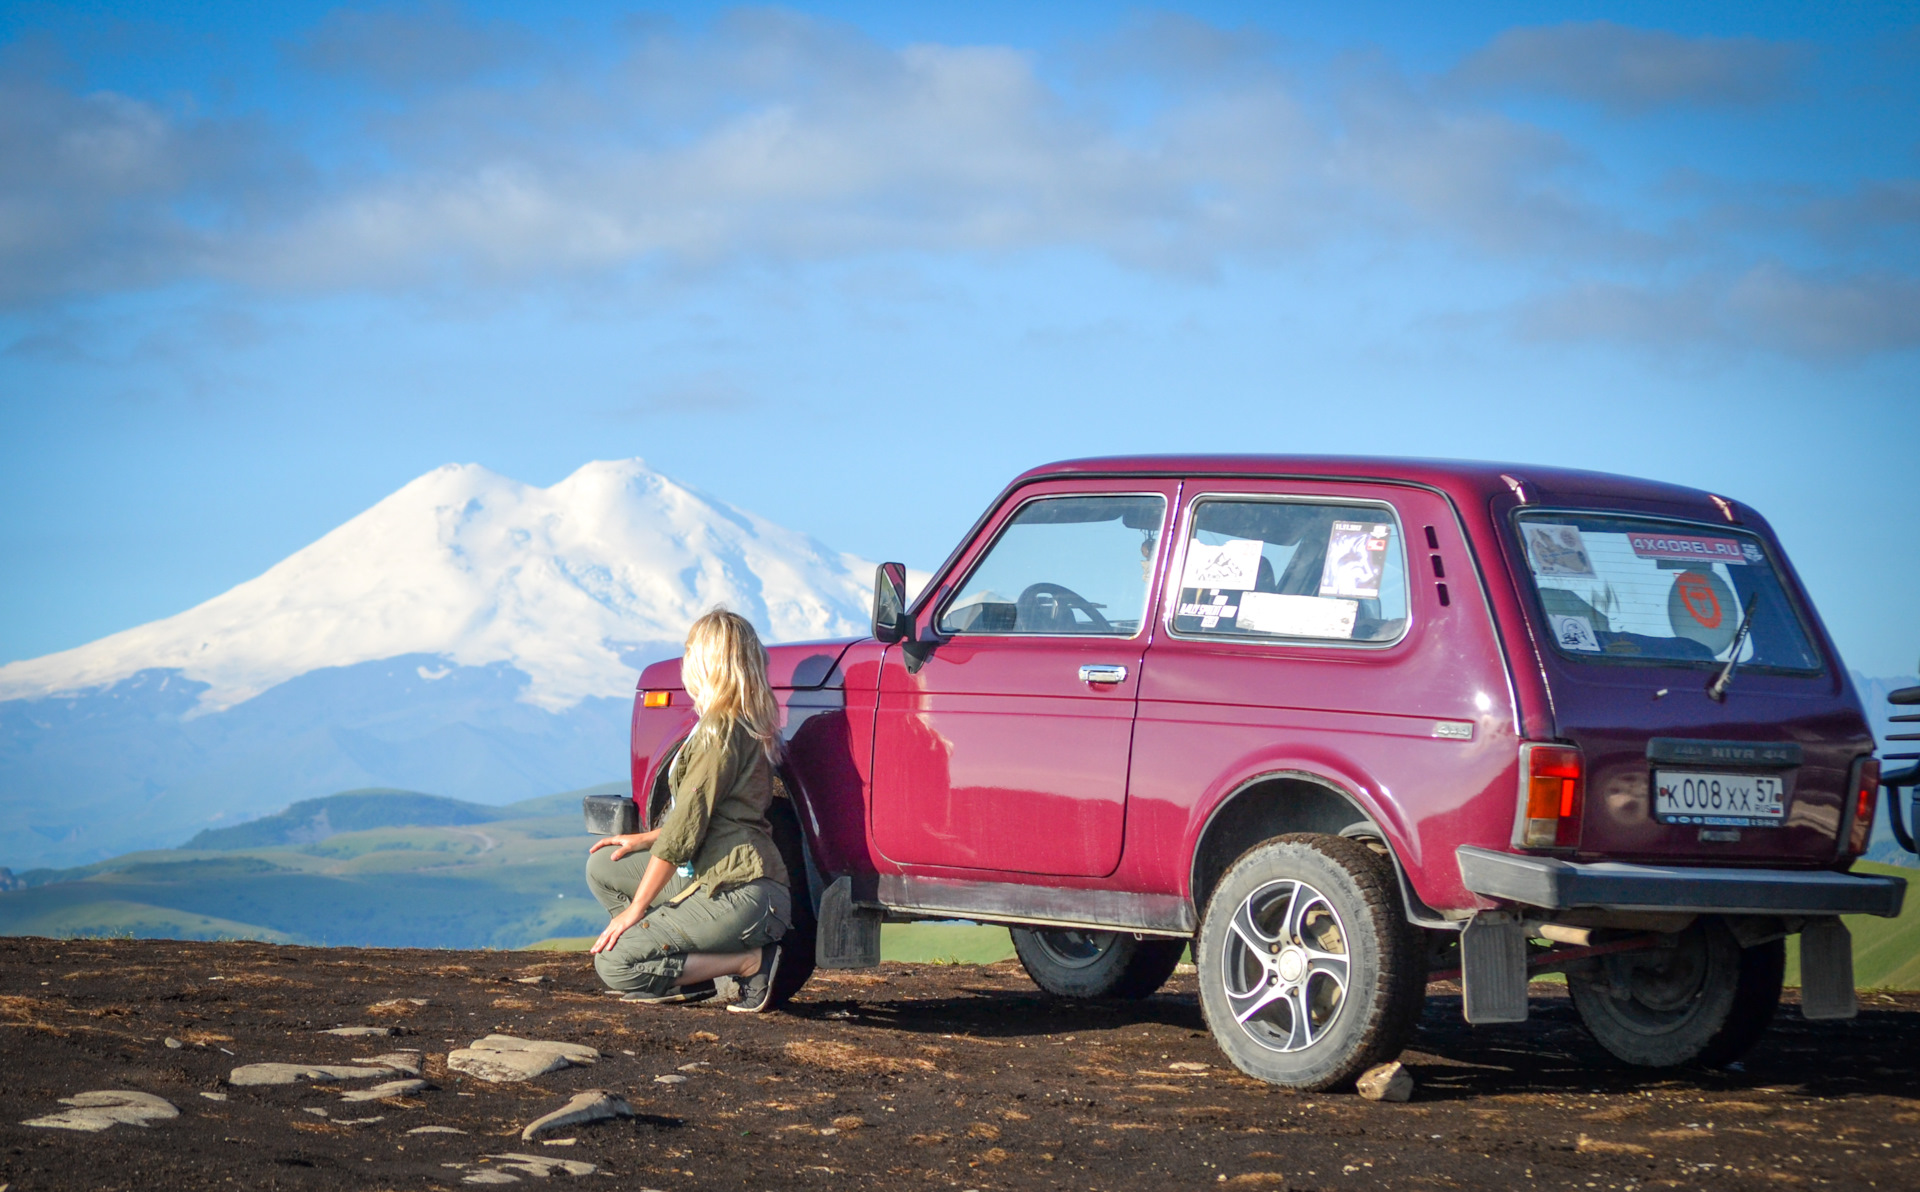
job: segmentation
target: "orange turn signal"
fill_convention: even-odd
[[[646,708],[662,708],[670,706],[672,693],[668,690],[645,691],[642,700],[642,706]]]
[[[1521,746],[1521,778],[1522,820],[1519,844],[1532,848],[1572,848],[1579,843],[1581,813],[1584,796],[1584,764],[1580,749],[1568,746],[1527,743]]]

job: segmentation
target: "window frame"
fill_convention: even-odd
[[[1169,533],[1169,512],[1178,500],[1178,489],[1172,494],[1154,490],[1102,490],[1093,491],[1060,491],[1037,493],[1018,502],[1000,519],[986,545],[976,552],[958,579],[944,586],[933,607],[931,626],[935,634],[948,639],[1081,640],[1128,641],[1139,639],[1151,630],[1154,597],[1153,572],[1164,561]],[[953,631],[944,627],[945,618],[979,569],[991,556],[1022,511],[1033,504],[1049,499],[1153,498],[1162,504],[1158,541],[1147,577],[1142,582],[1143,603],[1139,625],[1133,633],[1056,633],[1021,631]]]
[[[1405,522],[1397,507],[1385,498],[1313,494],[1206,491],[1187,498],[1181,517],[1178,556],[1172,560],[1164,586],[1162,626],[1170,637],[1186,642],[1265,646],[1287,648],[1388,650],[1406,643],[1416,628],[1415,582],[1406,545]],[[1186,553],[1193,539],[1193,525],[1202,504],[1217,501],[1243,503],[1298,504],[1381,509],[1392,519],[1406,590],[1407,611],[1401,633],[1391,640],[1357,641],[1350,639],[1285,636],[1234,632],[1193,632],[1178,630],[1175,625],[1184,578]]]
[[[1820,636],[1813,631],[1796,584],[1770,539],[1751,528],[1737,523],[1702,521],[1684,517],[1605,508],[1525,505],[1516,507],[1508,514],[1507,527],[1519,577],[1524,577],[1528,596],[1527,609],[1555,658],[1614,667],[1649,669],[1672,667],[1701,671],[1718,671],[1726,662],[1610,655],[1565,650],[1548,630],[1551,625],[1520,527],[1522,520],[1554,516],[1593,517],[1694,530],[1704,536],[1732,536],[1749,538],[1758,543],[1805,642],[1820,664],[1812,669],[1783,667],[1743,661],[1738,664],[1739,674],[1773,675],[1804,679],[1825,677],[1832,667]]]

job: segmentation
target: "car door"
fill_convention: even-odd
[[[1016,494],[984,529],[919,616],[945,640],[931,648],[893,646],[883,659],[876,716],[872,806],[874,838],[884,856],[900,865],[1025,874],[1103,876],[1117,868],[1124,835],[1128,762],[1140,667],[1152,620],[1149,604],[1177,491],[1176,482],[1108,483],[1073,481],[1033,485]]]

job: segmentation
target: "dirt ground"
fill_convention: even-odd
[[[58,1189],[460,1189],[469,1184],[685,1189],[866,1188],[1595,1188],[1920,1187],[1920,994],[1868,995],[1854,1023],[1807,1023],[1789,1006],[1739,1071],[1648,1074],[1610,1065],[1582,1033],[1563,994],[1540,983],[1527,1025],[1470,1030],[1460,1021],[1457,992],[1436,984],[1409,1064],[1419,1086],[1407,1105],[1277,1091],[1234,1074],[1205,1034],[1190,975],[1144,1003],[1080,1004],[1041,996],[1015,963],[981,967],[890,964],[872,972],[821,973],[784,1012],[754,1018],[704,1007],[626,1006],[600,992],[583,955],[297,948],[259,944],[0,939],[0,1192]],[[397,1049],[420,1049],[431,1088],[400,1099],[346,1104],[340,1091],[365,1084],[229,1087],[236,1065],[274,1061],[339,1064]],[[605,1057],[521,1084],[492,1085],[447,1071],[445,1053],[489,1032],[589,1043]],[[82,1090],[133,1089],[164,1097],[181,1111],[173,1120],[86,1133],[22,1126]],[[566,1146],[520,1141],[520,1128],[584,1088],[623,1092],[640,1116],[563,1130]],[[593,1165],[592,1173],[535,1177],[513,1153]],[[396,1037],[356,1039],[318,1033],[340,1025],[389,1025]],[[428,1125],[465,1133],[408,1133]]]

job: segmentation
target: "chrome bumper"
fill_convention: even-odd
[[[1472,846],[1460,846],[1455,852],[1465,886],[1475,894],[1547,909],[1586,908],[1726,914],[1803,915],[1867,914],[1889,918],[1899,916],[1907,884],[1902,878],[1820,871],[1768,870],[1643,865],[1618,862],[1574,863],[1553,858],[1506,853]]]

